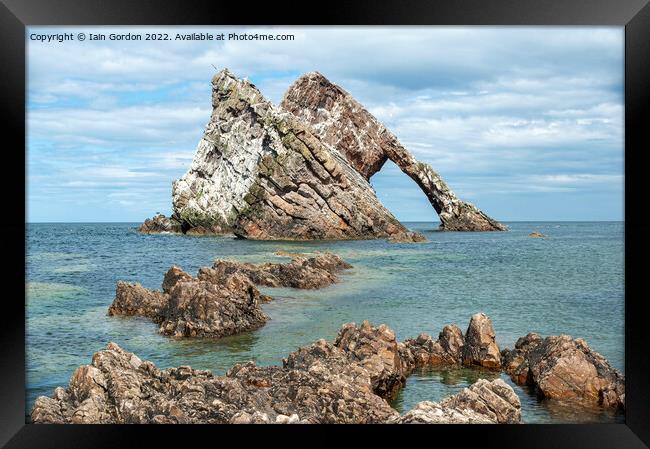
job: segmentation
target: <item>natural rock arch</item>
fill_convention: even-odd
[[[474,206],[459,199],[449,188],[440,176],[427,164],[419,161],[369,112],[347,92],[317,72],[310,72],[300,77],[287,91],[280,105],[281,109],[291,113],[311,125],[315,133],[322,141],[342,153],[353,167],[368,180],[383,167],[384,163],[390,159],[420,187],[439,216],[442,230],[463,231],[482,231],[505,230],[505,226],[491,218]]]

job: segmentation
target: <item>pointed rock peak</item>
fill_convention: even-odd
[[[230,99],[243,101],[251,104],[262,103],[270,103],[264,98],[262,94],[256,86],[248,80],[239,78],[228,69],[224,68],[212,77],[213,103],[213,108]]]

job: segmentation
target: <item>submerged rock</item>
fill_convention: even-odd
[[[311,126],[317,136],[325,143],[341,152],[349,162],[367,181],[383,167],[384,163],[390,159],[407,175],[415,181],[424,193],[440,218],[442,230],[457,231],[499,231],[506,230],[505,226],[489,217],[473,205],[460,200],[449,188],[440,176],[427,164],[419,161],[371,114],[347,92],[331,82],[318,72],[311,72],[299,78],[285,94],[280,106],[285,111],[290,112]]]
[[[531,233],[528,236],[532,238],[540,238],[547,237],[543,234],[539,232],[535,231]]]
[[[180,179],[174,182],[172,190],[174,216],[185,228],[228,229],[243,238],[261,240],[296,240],[385,238],[408,231],[379,201],[370,185],[339,152],[321,142],[310,127],[291,114],[279,111],[248,81],[239,79],[227,70],[221,70],[212,80],[212,114],[189,171]]]
[[[352,267],[336,254],[325,252],[309,257],[303,254],[293,254],[291,263],[271,263],[257,264],[220,260],[216,261],[211,269],[205,268],[199,272],[199,277],[207,279],[213,278],[217,279],[231,273],[240,273],[248,277],[257,285],[272,287],[287,287],[305,289],[316,289],[325,287],[338,281],[338,273]]]
[[[500,379],[490,381],[480,378],[478,381],[458,394],[447,398],[438,403],[429,401],[420,402],[412,409],[396,420],[397,423],[437,424],[441,423],[466,424],[513,424],[521,422],[521,402],[511,387]]]
[[[518,422],[519,401],[511,388],[500,381],[480,381],[460,394],[442,401],[432,413],[433,417],[421,418],[423,413],[411,411],[400,420],[399,414],[381,397],[375,393],[385,375],[398,369],[399,359],[395,354],[394,333],[384,325],[374,328],[364,323],[361,328],[349,324],[342,328],[335,345],[321,339],[288,355],[281,366],[258,367],[252,362],[235,365],[223,376],[185,366],[163,370],[112,343],[103,350],[94,354],[91,365],[79,367],[73,374],[67,388],[56,388],[52,397],[38,397],[30,414],[33,423],[364,423],[425,422],[455,423],[460,422]],[[372,355],[372,348],[379,349],[380,355]]]
[[[388,242],[393,243],[418,243],[427,242],[426,238],[423,234],[419,232],[410,231],[408,232],[394,235],[388,238]]]
[[[572,400],[622,409],[625,407],[625,379],[622,373],[612,367],[602,355],[590,349],[583,339],[574,339],[567,335],[551,336],[542,339],[539,335],[532,333],[519,339],[512,350],[507,349],[503,351],[503,368],[517,384],[533,385],[540,395],[546,398]]]

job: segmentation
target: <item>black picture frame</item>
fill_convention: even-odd
[[[178,437],[192,445],[200,437],[219,445],[228,437],[248,439],[261,433],[282,432],[284,444],[339,443],[346,440],[340,434],[364,430],[368,437],[386,445],[387,432],[400,432],[395,441],[418,444],[434,444],[442,440],[477,444],[483,447],[552,448],[640,448],[650,446],[650,395],[647,320],[644,312],[643,263],[649,247],[650,222],[645,216],[645,169],[642,152],[648,147],[643,135],[650,101],[650,5],[647,0],[457,0],[437,3],[411,0],[345,2],[334,0],[322,4],[302,2],[269,2],[251,5],[233,2],[165,0],[115,1],[89,0],[77,2],[70,0],[2,0],[0,7],[2,119],[5,130],[2,141],[5,190],[2,203],[5,214],[0,223],[5,251],[2,263],[4,276],[12,287],[3,299],[0,354],[0,443],[9,448],[28,447],[129,447],[164,443],[169,445]],[[337,426],[334,432],[319,426],[230,426],[191,426],[41,425],[25,424],[25,344],[24,265],[15,262],[25,258],[25,240],[18,237],[26,235],[25,208],[25,172],[17,170],[21,163],[25,166],[25,76],[26,70],[25,27],[33,25],[103,25],[260,25],[265,24],[308,25],[625,25],[625,351],[626,407],[624,424],[457,426],[372,426],[371,430],[357,426]],[[320,434],[317,442],[311,435],[315,430]]]

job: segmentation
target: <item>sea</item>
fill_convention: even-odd
[[[27,225],[26,318],[26,419],[37,396],[52,394],[55,387],[66,386],[75,368],[90,363],[93,354],[113,342],[162,368],[185,365],[223,375],[233,364],[251,360],[260,365],[280,365],[288,353],[322,338],[333,340],[342,325],[349,322],[389,325],[400,341],[426,332],[435,338],[446,324],[457,324],[464,332],[473,313],[484,312],[492,319],[499,348],[512,347],[518,338],[532,331],[544,336],[564,334],[585,339],[591,348],[606,357],[610,364],[624,373],[624,222],[510,222],[508,232],[439,232],[437,222],[408,222],[404,225],[427,236],[428,243],[409,244],[391,243],[381,240],[288,242],[252,241],[223,236],[142,235],[137,231],[138,223],[36,223]],[[173,264],[192,274],[220,258],[251,262],[280,262],[289,260],[274,254],[278,250],[294,252],[333,251],[354,266],[343,274],[337,284],[318,290],[259,288],[275,300],[261,306],[272,319],[261,329],[221,339],[176,339],[160,335],[156,325],[148,319],[135,317],[108,317],[107,311],[114,298],[117,281],[137,282],[148,288],[160,288],[164,273]],[[530,388],[517,386],[504,374],[465,368],[420,370],[409,377],[405,387],[390,404],[402,413],[421,401],[437,401],[460,391],[480,378],[501,378],[513,387],[521,400],[523,423],[623,422],[623,415],[602,409],[578,407],[570,403],[539,399]],[[532,231],[542,232],[546,238],[529,238]]]

